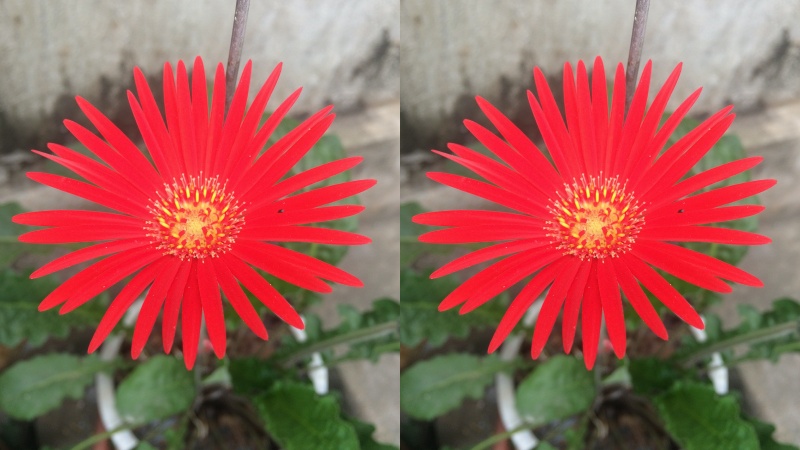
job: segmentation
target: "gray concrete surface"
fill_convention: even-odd
[[[207,73],[211,76],[217,63],[227,59],[235,1],[197,0],[120,2],[99,0],[64,2],[53,0],[2,0],[0,4],[0,70],[3,74],[0,86],[0,150],[10,148],[17,142],[32,142],[37,137],[53,138],[62,117],[75,110],[73,96],[79,94],[94,102],[105,111],[128,111],[124,89],[132,85],[132,67],[139,66],[157,81],[165,61],[192,61],[198,54],[205,58]],[[291,2],[269,1],[251,1],[242,58],[254,60],[254,80],[263,80],[280,60],[284,63],[283,75],[275,94],[283,99],[301,84],[306,88],[293,111],[310,112],[332,102],[341,110],[354,110],[364,103],[395,98],[399,96],[399,0],[301,0]]]
[[[553,81],[560,80],[564,62],[591,61],[599,54],[606,60],[606,73],[611,75],[616,64],[627,60],[635,0],[490,1],[472,0],[402,0],[400,9],[403,99],[404,128],[412,129],[420,139],[438,138],[447,131],[449,139],[459,134],[457,126],[466,111],[475,110],[472,97],[478,93],[504,108],[527,110],[524,90],[532,87],[532,67],[539,66]],[[651,1],[642,58],[656,61],[653,80],[662,82],[679,62],[684,62],[683,75],[672,101],[679,101],[700,86],[704,86],[704,92],[694,111],[711,111],[732,102],[743,110],[762,103],[800,98],[800,78],[796,76],[800,63],[800,1],[697,0],[689,2]]]

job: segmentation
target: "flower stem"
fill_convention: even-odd
[[[398,325],[397,321],[390,321],[363,328],[357,329],[343,334],[334,336],[330,338],[321,340],[294,352],[283,355],[277,358],[277,361],[282,363],[291,362],[301,358],[309,356],[314,353],[330,349],[336,346],[344,344],[352,344],[377,338],[393,332],[397,330]]]
[[[760,342],[777,338],[797,331],[800,327],[800,321],[791,321],[773,325],[769,327],[754,330],[744,334],[733,336],[729,338],[718,341],[679,358],[679,362],[686,366],[690,366],[696,360],[710,355],[716,352],[721,352],[743,344],[754,344]]]
[[[650,0],[636,0],[635,13],[632,30],[631,40],[626,71],[626,112],[630,105],[634,93],[639,70],[647,19]]]
[[[226,110],[228,109],[232,100],[235,89],[241,57],[250,2],[249,0],[237,0],[236,4],[230,45],[226,71]]]
[[[502,433],[496,434],[480,442],[471,448],[470,450],[481,450],[490,448],[494,444],[510,438],[511,436],[520,431],[530,429],[533,427],[529,424],[523,424],[510,431],[506,431]]]

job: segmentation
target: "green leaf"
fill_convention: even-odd
[[[418,242],[418,236],[423,233],[434,229],[434,228],[414,223],[411,219],[415,215],[426,212],[417,202],[403,203],[400,208],[400,238],[401,250],[400,263],[401,267],[406,267],[410,265],[420,256],[425,253],[451,253],[455,247],[448,245],[435,245]]]
[[[351,417],[347,417],[346,419],[353,427],[357,435],[360,446],[360,450],[398,450],[398,447],[392,445],[380,443],[374,440],[373,435],[375,428],[372,424],[365,423]]]
[[[465,398],[480,399],[484,394],[484,390],[494,379],[495,374],[502,371],[509,371],[514,363],[501,361],[494,355],[479,357],[474,355],[453,353],[417,363],[405,371],[401,376],[401,409],[412,417],[423,420],[430,420],[458,407]]]
[[[666,361],[652,357],[630,359],[630,364],[629,371],[634,391],[639,394],[654,396],[662,393],[668,390],[677,381],[684,377],[685,373],[676,366]]]
[[[745,417],[745,420],[754,427],[756,433],[758,438],[761,450],[798,450],[798,446],[780,443],[774,440],[773,435],[776,427],[771,424],[762,422],[753,418]]]
[[[31,420],[58,407],[65,398],[77,399],[83,397],[86,386],[93,382],[95,373],[113,368],[113,362],[102,361],[93,355],[82,357],[71,355],[54,353],[40,356],[16,363],[0,375],[0,408],[14,418],[25,420]]]
[[[186,410],[191,406],[195,396],[194,376],[185,369],[183,363],[176,358],[164,355],[157,355],[135,368],[119,385],[116,394],[117,405],[120,413],[129,423],[140,424],[165,418]]]
[[[706,317],[708,338],[706,342],[687,341],[676,358],[680,360],[690,361],[710,354],[715,351],[721,351],[725,359],[729,361],[733,358],[738,362],[755,359],[769,359],[776,362],[783,353],[800,352],[800,303],[790,298],[781,298],[773,302],[772,309],[761,312],[749,305],[739,305],[739,313],[742,319],[737,327],[730,329],[722,329],[716,316],[710,314]],[[745,347],[738,354],[734,354],[733,349],[737,347]]]
[[[321,328],[321,323],[317,317],[310,314],[306,316],[306,326],[307,340],[302,343],[288,340],[273,357],[278,361],[292,360],[308,356],[314,352],[321,352],[324,359],[329,360],[334,357],[333,349],[347,344],[346,350],[335,357],[339,361],[346,359],[367,359],[376,360],[382,353],[399,350],[399,336],[397,324],[400,312],[399,302],[386,298],[373,301],[373,309],[361,312],[348,305],[340,305],[338,308],[342,321],[336,328],[325,330]]]
[[[24,253],[45,253],[52,250],[52,246],[32,245],[22,243],[18,241],[18,236],[25,232],[33,230],[32,228],[14,223],[10,219],[15,215],[26,212],[18,203],[5,203],[0,205],[0,267],[6,267]]]
[[[401,300],[400,337],[402,345],[415,346],[426,340],[431,347],[439,347],[451,337],[466,338],[475,327],[495,327],[504,315],[505,303],[500,301],[491,301],[468,314],[460,315],[456,309],[440,312],[438,308],[438,303],[459,285],[454,277],[446,277],[430,280],[428,272],[419,274],[405,267],[401,272]]]
[[[229,370],[232,383],[235,392],[246,395],[262,393],[268,389],[277,381],[287,376],[286,372],[273,364],[269,361],[257,358],[250,357],[248,358],[241,358],[231,359]]]
[[[294,383],[277,383],[266,393],[253,398],[254,403],[265,424],[267,431],[284,450],[298,450],[332,448],[346,450],[359,450],[359,441],[354,427],[341,417],[340,408],[336,400],[331,396],[318,396],[310,386]]]
[[[39,313],[38,306],[40,301],[59,285],[50,277],[31,280],[27,275],[17,274],[9,269],[1,269],[0,274],[0,345],[15,346],[24,340],[32,347],[38,347],[51,337],[66,337],[71,329],[96,325],[102,317],[103,312],[102,307],[98,302],[91,302],[67,315],[59,315],[57,308]]]
[[[761,448],[754,427],[741,418],[740,409],[737,401],[732,395],[718,396],[710,386],[691,382],[678,382],[669,391],[656,397],[654,403],[664,421],[666,429],[685,450],[706,450],[712,448],[746,450],[757,450]]]
[[[585,410],[591,406],[596,395],[593,374],[585,369],[583,362],[573,357],[564,355],[559,355],[553,357],[541,364],[522,381],[517,389],[516,400],[519,411],[526,421],[535,424],[542,424],[568,417]]]

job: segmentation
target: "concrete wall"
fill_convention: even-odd
[[[401,5],[401,68],[402,80],[403,148],[441,145],[441,139],[459,139],[461,118],[479,116],[474,105],[474,95],[480,94],[520,117],[530,117],[523,91],[533,88],[531,69],[538,65],[550,77],[560,77],[564,61],[592,61],[597,54],[605,58],[608,75],[612,74],[614,63],[627,60],[635,0],[629,0],[492,0],[402,0]],[[733,102],[739,111],[756,107],[763,102],[779,102],[800,97],[800,0],[769,1],[731,0],[654,1],[651,5],[643,54],[645,59],[654,59],[654,84],[660,85],[679,61],[685,62],[682,76],[673,98],[680,101],[701,85],[705,89],[694,111],[707,112]]]
[[[62,118],[79,116],[73,98],[78,94],[95,102],[105,111],[125,116],[127,108],[124,90],[132,84],[132,67],[139,66],[157,79],[165,61],[192,60],[197,55],[204,57],[210,75],[216,63],[227,59],[235,1],[231,0],[140,0],[127,2],[99,0],[64,1],[54,0],[0,0],[0,151],[41,145],[44,140],[60,139]],[[254,60],[254,85],[263,81],[277,62],[284,61],[284,70],[275,95],[281,99],[300,85],[305,87],[295,111],[310,111],[332,102],[340,111],[399,96],[399,0],[299,0],[290,2],[254,0],[251,6],[242,58]]]

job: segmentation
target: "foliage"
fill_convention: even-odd
[[[503,302],[491,301],[469,314],[460,316],[457,310],[438,311],[438,303],[458,285],[454,277],[445,277],[431,280],[427,271],[420,274],[410,268],[402,268],[401,273],[401,299],[400,338],[403,345],[414,347],[425,341],[430,347],[440,347],[450,338],[466,338],[474,328],[494,327],[502,317],[504,310]]]
[[[457,407],[467,398],[477,399],[482,397],[485,389],[494,379],[494,375],[502,371],[507,371],[512,367],[512,363],[504,362],[491,355],[482,357],[466,354],[449,354],[418,363],[401,375],[401,409],[407,414],[418,419],[428,420],[441,415]]]
[[[179,360],[165,355],[156,355],[134,369],[119,385],[116,392],[117,407],[122,417],[128,422],[138,424],[153,420],[162,419],[181,412],[189,408],[195,397],[192,374],[187,372]]]
[[[83,397],[85,388],[94,380],[94,375],[101,371],[105,371],[113,368],[113,363],[100,360],[92,355],[81,357],[63,354],[52,353],[16,363],[0,375],[0,408],[10,416],[18,419],[29,420],[46,413],[58,407],[65,398],[77,399]]]
[[[529,422],[533,424],[542,424],[556,420],[563,419],[588,409],[592,404],[596,394],[596,390],[592,374],[584,369],[582,361],[565,355],[557,355],[538,366],[517,386],[516,401],[520,414]]]

